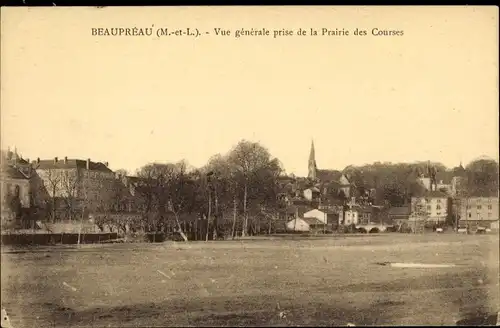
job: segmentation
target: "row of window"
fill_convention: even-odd
[[[432,205],[427,205],[427,210],[430,211],[432,207],[430,206]],[[441,206],[440,205],[436,205],[436,209],[439,210],[441,209]]]
[[[478,209],[482,209],[482,205],[477,205],[476,208]],[[490,210],[492,209],[492,205],[488,205],[487,209],[488,208]],[[466,206],[467,209],[471,209],[472,207],[469,205]]]
[[[490,218],[492,217],[492,213],[488,213],[487,215],[489,219]],[[469,219],[470,218],[472,217],[472,213],[469,212],[468,215]],[[479,214],[476,215],[479,217]]]

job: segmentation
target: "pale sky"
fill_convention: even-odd
[[[109,162],[112,169],[125,168],[131,172],[152,161],[170,162],[185,159],[193,166],[203,166],[211,155],[226,152],[242,138],[260,142],[282,161],[287,172],[305,176],[311,139],[315,142],[318,168],[342,169],[349,164],[359,165],[379,161],[435,160],[451,167],[484,155],[498,159],[498,7],[380,7],[364,8],[360,7],[176,8],[1,8],[1,146],[15,146],[24,157],[46,159],[67,157]],[[231,29],[243,28],[292,29],[328,28],[367,29],[369,36],[218,37],[212,34],[215,27]],[[199,37],[91,36],[92,27],[148,27],[189,28],[212,32]],[[373,37],[370,31],[374,28],[404,30],[404,37]]]

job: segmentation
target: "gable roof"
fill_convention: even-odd
[[[87,169],[87,161],[78,159],[69,159],[65,160],[63,159],[58,161],[50,160],[40,160],[39,162],[35,162],[36,169],[44,170],[53,169]],[[94,162],[90,161],[90,171],[112,172],[104,163],[98,162]]]
[[[334,181],[338,181],[342,175],[343,174],[339,171],[335,170],[317,170],[316,175],[319,180],[325,182]]]
[[[317,213],[324,214],[326,213],[318,209],[312,209],[304,213],[304,215],[308,214]]]
[[[300,218],[309,225],[323,225],[324,223],[316,218]]]
[[[6,177],[7,178],[13,179],[17,179],[28,180],[29,178],[17,169],[9,165],[7,166],[2,167],[2,175]]]

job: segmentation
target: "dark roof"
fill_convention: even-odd
[[[447,194],[438,190],[432,190],[434,191],[429,191],[424,194],[424,197],[435,198],[447,198],[448,196]]]
[[[321,201],[321,205],[329,206],[329,205],[333,206],[334,205],[343,205],[344,203],[344,201],[340,199],[334,197],[330,195],[328,196],[326,196],[322,197]]]
[[[309,225],[323,225],[324,223],[316,218],[300,218],[304,221]]]
[[[5,166],[3,167],[2,168],[2,176],[3,174],[6,178],[15,179],[21,179],[26,180],[29,178],[26,176],[17,169],[11,166]]]
[[[319,180],[324,182],[329,181],[338,181],[342,175],[342,172],[335,170],[317,170],[316,175]]]
[[[355,205],[354,208],[356,211],[364,213],[370,213],[374,212],[374,208],[371,206]]]
[[[391,207],[389,210],[388,214],[393,216],[397,216],[399,215],[401,216],[406,215],[410,215],[411,211],[409,206],[405,206],[401,207]]]
[[[64,159],[60,159],[56,162],[57,161],[53,160],[41,160],[38,162],[33,162],[36,169],[46,170],[49,169],[71,169],[75,168],[82,169],[86,169],[87,161],[78,159],[68,159],[65,161]],[[112,172],[104,163],[98,162],[94,162],[90,161],[90,170],[95,171]]]

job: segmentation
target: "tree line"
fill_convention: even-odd
[[[244,235],[264,231],[271,232],[276,226],[280,214],[287,206],[282,195],[292,198],[296,196],[282,181],[285,171],[280,161],[259,143],[243,140],[225,154],[213,155],[202,168],[193,168],[184,160],[174,163],[150,163],[137,170],[136,194],[133,198],[140,214],[139,219],[121,220],[117,226],[124,231],[127,226],[148,231],[163,231],[168,227],[173,227],[186,239],[185,231],[188,218],[201,218],[205,228],[195,227],[196,231],[203,230],[205,235],[223,233],[233,236],[237,233]],[[349,166],[340,172],[348,176],[352,186],[352,196],[359,197],[367,194],[367,190],[374,190],[371,203],[388,206],[400,206],[408,203],[409,199],[425,192],[416,179],[422,174],[432,173],[438,182],[442,180],[449,183],[453,176],[463,177],[463,196],[495,196],[498,192],[498,164],[495,160],[481,159],[470,163],[465,167],[460,166],[450,169],[439,163],[420,162],[414,163],[376,163],[360,166]],[[90,200],[87,186],[81,196],[76,193],[78,175],[56,175],[51,172],[45,172],[51,175],[45,184],[45,191],[49,194],[44,204],[46,216],[55,216],[56,206],[55,201],[56,183],[64,188],[60,198],[70,216],[77,217],[77,206],[83,217],[90,211],[107,213],[122,207],[130,192],[118,182],[110,187],[104,183],[91,187],[104,191],[108,196]],[[20,211],[18,193],[8,194],[11,210]],[[110,219],[104,216],[95,222],[102,226]],[[299,179],[289,175],[289,181]],[[208,226],[214,227],[210,232]],[[122,175],[126,173],[118,170]]]

